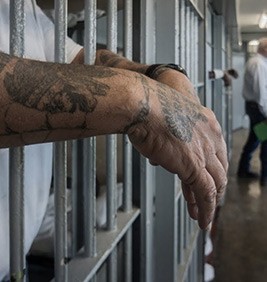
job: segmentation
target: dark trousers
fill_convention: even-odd
[[[243,149],[240,160],[238,170],[238,172],[249,172],[250,170],[250,161],[252,157],[253,152],[256,150],[260,143],[260,142],[255,134],[253,130],[253,127],[258,123],[266,119],[259,109],[259,107],[257,103],[253,102],[246,102],[245,107],[246,105],[246,112],[249,117],[250,121],[250,129],[248,137]],[[261,143],[260,157],[261,165],[261,178],[267,178],[267,141],[265,141]]]

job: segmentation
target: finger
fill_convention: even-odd
[[[224,140],[221,140],[223,141],[217,144],[220,144],[220,149],[216,151],[216,155],[219,160],[221,163],[226,173],[228,171],[228,167],[229,167],[227,151],[226,144]]]
[[[197,220],[198,218],[198,210],[195,198],[193,192],[191,190],[190,186],[182,182],[182,189],[184,197],[187,203],[187,207],[189,214],[192,219]]]
[[[191,218],[195,220],[198,220],[198,208],[196,203],[193,204],[187,203],[187,206],[188,212]]]
[[[198,209],[198,223],[201,229],[205,229],[212,220],[213,218],[216,206],[216,200],[217,192],[216,187],[214,181],[212,177],[205,168],[198,174],[198,175],[195,180],[190,186],[192,191],[193,191]]]
[[[227,176],[224,168],[222,164],[217,157],[217,156],[214,155],[214,157],[210,158],[208,162],[206,164],[206,168],[208,172],[212,177],[215,183],[216,188],[217,190],[216,203],[218,204],[222,199],[225,193],[226,188],[227,184]]]
[[[194,194],[191,189],[189,185],[188,185],[183,182],[182,183],[182,188],[184,197],[187,202],[192,204],[195,203],[196,203],[195,197]]]

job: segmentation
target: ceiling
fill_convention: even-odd
[[[264,11],[267,12],[267,0],[238,0],[237,2],[238,8],[238,12],[237,19],[240,30],[242,37],[247,35],[245,34],[249,34],[253,36],[252,34],[259,33],[258,36],[267,36],[267,29],[260,29],[258,25],[259,20],[260,16]]]
[[[241,34],[241,40],[246,41],[253,39],[256,39],[263,36],[267,36],[267,29],[264,30],[259,28],[258,24],[260,16],[262,12],[267,11],[267,0],[209,0],[209,2],[212,2],[220,11],[224,5],[229,8],[226,8],[225,16],[226,18],[226,23],[228,20],[233,28],[233,18],[236,18],[236,23],[234,27],[237,31],[238,29]],[[83,9],[84,0],[77,0],[75,1],[69,1],[69,10],[72,11],[79,10]],[[54,0],[37,0],[38,4],[43,8],[52,8]],[[106,0],[98,0],[97,3],[99,9],[106,9]],[[118,9],[123,5],[123,0],[118,0]]]

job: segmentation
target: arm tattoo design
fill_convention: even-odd
[[[54,128],[63,129],[62,126],[56,127],[56,125],[52,126],[50,122],[52,116],[64,113],[71,114],[78,111],[84,114],[84,120],[75,125],[75,129],[88,129],[85,121],[86,115],[94,111],[97,105],[97,96],[107,96],[110,86],[100,79],[107,78],[117,75],[115,71],[102,67],[75,65],[48,63],[42,63],[35,61],[30,61],[26,62],[20,59],[18,59],[13,69],[6,73],[3,80],[5,88],[10,99],[10,104],[6,111],[6,115],[11,107],[16,104],[39,112],[46,115],[46,119],[35,131],[49,130]],[[6,120],[4,135],[9,134],[24,134],[23,127],[18,133]]]
[[[149,98],[149,93],[150,89],[146,80],[143,75],[136,75],[137,80],[138,79],[141,79],[142,87],[143,85],[144,93],[145,97],[144,100],[139,102],[140,109],[136,115],[135,116],[131,124],[130,124],[122,131],[125,133],[127,133],[130,128],[138,124],[146,121],[146,117],[147,117],[150,111]]]
[[[97,68],[93,67],[86,69],[80,66],[71,65],[42,64],[34,62],[28,63],[28,67],[25,67],[25,63],[20,60],[19,59],[12,73],[8,73],[4,80],[4,84],[7,91],[13,101],[21,104],[27,107],[36,109],[42,111],[46,111],[50,113],[60,113],[64,112],[73,113],[78,109],[83,112],[93,112],[97,103],[95,96],[106,96],[109,86],[95,79],[100,78],[110,77],[116,74],[116,73],[110,70],[104,69],[98,71]],[[83,95],[78,93],[78,88],[80,93],[88,93],[88,90],[92,93],[88,99]],[[62,76],[61,68],[65,68],[64,77]]]
[[[199,109],[200,105],[191,103],[189,107],[183,100],[187,100],[187,97],[184,96],[182,100],[181,95],[177,95],[176,91],[172,89],[167,89],[173,93],[171,101],[166,94],[165,88],[160,84],[158,87],[158,97],[160,102],[167,126],[172,134],[177,138],[184,142],[191,142],[193,133],[193,129],[197,121],[201,121],[206,122],[207,118],[202,114],[200,113]]]

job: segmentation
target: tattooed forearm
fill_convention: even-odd
[[[164,114],[166,123],[171,133],[177,138],[184,142],[190,142],[192,139],[193,129],[197,121],[207,121],[207,119],[204,115],[200,113],[199,109],[200,105],[196,103],[194,105],[191,101],[190,107],[185,103],[184,103],[183,99],[187,100],[186,96],[178,95],[175,90],[171,89],[172,93],[172,99],[166,95],[166,89],[161,85],[159,85],[157,94]]]
[[[98,104],[98,97],[102,97],[107,96],[110,90],[110,84],[105,81],[119,74],[111,69],[102,67],[75,65],[63,65],[52,63],[47,63],[13,58],[12,63],[8,68],[5,68],[11,57],[1,54],[1,70],[5,69],[1,78],[0,82],[2,89],[1,93],[0,132],[0,137],[20,135],[20,140],[19,144],[24,144],[25,137],[32,133],[38,133],[39,138],[48,138],[49,134],[55,130],[66,130],[71,129],[76,135],[79,135],[79,130],[91,131],[91,125],[87,123],[88,115],[95,111]],[[47,139],[37,139],[33,142],[47,142]]]
[[[8,94],[12,101],[27,107],[42,111],[46,111],[50,113],[58,113],[67,112],[72,113],[77,110],[84,112],[92,112],[96,106],[96,101],[95,96],[105,96],[109,90],[109,86],[97,79],[102,78],[107,78],[115,75],[117,73],[106,69],[98,70],[95,66],[85,70],[81,67],[63,65],[49,64],[41,64],[38,62],[28,62],[28,67],[22,60],[18,60],[12,72],[7,74],[4,79],[4,84]],[[89,91],[90,95],[85,96],[79,93],[88,93]]]
[[[144,74],[148,66],[143,64],[138,63],[131,61],[126,58],[119,55],[111,52],[107,50],[99,50],[97,54],[98,60],[97,60],[100,64],[101,65],[105,66],[118,68],[131,70],[136,72]]]

